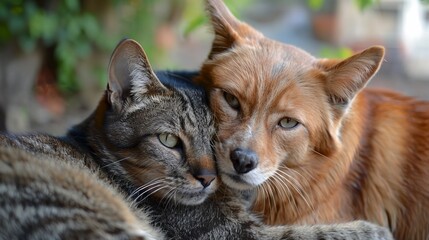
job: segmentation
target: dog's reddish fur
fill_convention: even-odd
[[[384,48],[373,47],[344,60],[317,59],[300,49],[268,39],[248,25],[237,20],[220,0],[208,0],[208,7],[215,33],[212,51],[202,67],[201,75],[195,80],[206,87],[218,126],[218,141],[216,148],[220,175],[226,184],[238,189],[258,189],[253,207],[254,211],[264,214],[266,222],[271,224],[324,223],[341,222],[356,219],[366,219],[390,228],[397,239],[429,239],[429,102],[421,101],[385,90],[362,89],[378,70],[384,56]],[[245,174],[236,174],[230,160],[230,152],[236,148],[247,148],[257,153],[259,160],[257,168]],[[301,124],[291,129],[285,129],[279,126],[279,121],[286,117],[296,120]],[[239,108],[233,108],[226,99],[225,92],[235,97],[239,103]]]

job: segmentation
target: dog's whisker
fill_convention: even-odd
[[[279,172],[278,170],[278,176],[284,180],[292,186],[295,190],[301,197],[305,202],[310,209],[314,210],[314,208],[312,204],[310,204],[309,197],[308,195],[303,189],[298,181],[285,172],[280,170]],[[290,180],[289,179],[289,178],[293,180],[294,180],[295,184]],[[284,183],[285,185],[287,184],[285,183]]]
[[[289,201],[290,202],[294,205],[295,209],[298,209],[298,207],[295,200],[291,194],[292,193],[288,185],[279,177],[277,173],[273,175],[272,179],[273,183],[272,184],[274,185],[276,190],[281,191],[279,192],[284,194],[282,194],[283,196],[281,197],[287,197]]]

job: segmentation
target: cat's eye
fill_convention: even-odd
[[[287,117],[286,118],[282,118],[279,122],[279,124],[282,128],[286,129],[290,129],[294,128],[300,124],[299,122],[291,118]]]
[[[158,135],[158,137],[159,141],[165,146],[169,148],[174,148],[178,146],[180,142],[179,138],[176,136],[172,134],[168,133],[162,133]]]
[[[226,102],[234,109],[239,109],[240,105],[238,99],[233,95],[229,93],[225,92],[224,93],[224,97]]]

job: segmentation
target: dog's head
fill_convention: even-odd
[[[249,189],[261,184],[274,175],[281,166],[293,167],[311,164],[312,156],[330,156],[340,147],[339,140],[341,121],[349,108],[354,97],[377,71],[384,56],[384,49],[380,47],[373,47],[344,60],[317,59],[301,49],[269,39],[248,25],[236,19],[221,0],[207,0],[207,7],[215,33],[215,37],[209,57],[202,66],[201,74],[196,81],[205,86],[209,93],[211,106],[217,122],[218,130],[216,151],[219,170],[223,181],[231,187],[238,189]]]

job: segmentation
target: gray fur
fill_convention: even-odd
[[[4,238],[31,237],[28,228],[40,229],[37,236],[51,238],[70,236],[63,234],[74,233],[73,237],[84,238],[123,239],[134,238],[137,233],[161,239],[163,234],[169,239],[391,239],[391,234],[386,229],[367,222],[359,221],[334,225],[296,226],[265,226],[247,210],[248,203],[243,193],[231,191],[216,180],[204,188],[197,178],[200,173],[210,173],[214,164],[211,140],[215,133],[212,116],[207,106],[203,91],[189,84],[192,73],[160,73],[161,83],[152,71],[143,51],[137,43],[129,39],[119,44],[112,57],[109,71],[111,84],[94,113],[87,119],[70,130],[66,137],[58,138],[45,135],[20,136],[6,135],[0,136],[0,143],[10,149],[1,148],[0,191],[9,196],[0,200],[0,220]],[[169,148],[160,143],[159,133],[170,133],[180,137],[182,143],[175,148]],[[38,217],[28,216],[32,211],[38,212]],[[76,176],[81,176],[86,185],[78,181]],[[50,202],[56,208],[55,212],[50,210]],[[79,210],[79,216],[73,214],[74,209]],[[50,217],[54,217],[56,225],[50,222]],[[77,227],[86,230],[74,232]],[[28,187],[22,188],[21,181]],[[11,217],[17,221],[7,221]],[[118,229],[112,233],[108,229]],[[157,233],[155,229],[160,229],[162,233]],[[126,81],[139,81],[133,84]]]
[[[126,202],[121,194],[113,187],[93,176],[93,172],[91,171],[79,161],[74,162],[64,161],[55,155],[33,154],[12,147],[6,148],[0,146],[0,239],[149,239],[163,238],[161,234],[150,225],[149,218],[138,210],[132,209],[132,205]],[[145,223],[138,218],[147,219]]]

